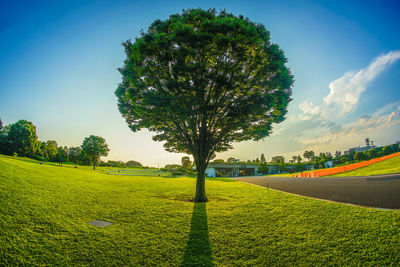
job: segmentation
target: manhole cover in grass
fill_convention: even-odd
[[[100,220],[95,220],[87,223],[89,223],[89,224],[100,227],[106,227],[113,224],[114,223]]]

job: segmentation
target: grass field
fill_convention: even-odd
[[[396,211],[384,211],[321,201],[283,193],[226,179],[208,179],[206,185],[209,203],[195,204],[189,201],[194,195],[195,179],[163,177],[108,175],[101,169],[93,171],[88,168],[76,168],[40,165],[33,161],[0,156],[0,265],[147,265],[181,266],[200,265],[206,266],[281,265],[387,265],[400,263],[400,213]],[[115,224],[105,228],[99,228],[86,223],[96,219],[109,221]]]
[[[333,175],[328,176],[330,177],[354,176],[361,176],[378,175],[383,174],[400,173],[400,156],[398,156],[376,163],[375,163],[369,166],[357,169],[352,171],[340,173]]]

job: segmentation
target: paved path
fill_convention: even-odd
[[[306,196],[323,199],[374,207],[394,209],[400,209],[400,173],[394,174],[376,176],[342,177],[296,178],[288,177],[243,177],[234,179],[244,182],[266,187],[279,190],[287,192]]]

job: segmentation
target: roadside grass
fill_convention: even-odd
[[[387,265],[400,263],[400,213],[396,211],[384,211],[305,198],[225,179],[207,179],[206,187],[209,203],[190,203],[194,194],[196,179],[183,177],[171,179],[163,177],[108,175],[101,170],[95,171],[85,168],[61,167],[50,165],[40,165],[33,161],[9,157],[0,156],[0,265],[90,265],[177,266],[200,265],[205,266],[284,265]],[[109,221],[115,224],[105,228],[99,228],[86,223],[96,219]]]
[[[333,177],[354,176],[363,176],[378,175],[385,174],[400,173],[400,156],[398,156],[376,163],[372,164],[368,166],[347,172],[339,173],[334,175],[326,176],[329,177]]]

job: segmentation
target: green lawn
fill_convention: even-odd
[[[122,265],[145,266],[216,265],[222,266],[261,265],[372,265],[379,266],[400,263],[400,213],[396,211],[386,211],[327,202],[291,195],[280,192],[225,179],[208,179],[206,185],[210,201],[206,204],[195,204],[189,201],[194,195],[195,179],[163,177],[108,175],[101,169],[93,171],[88,168],[59,167],[50,165],[40,165],[33,161],[0,156],[0,265]],[[99,228],[86,223],[96,219],[109,221],[115,224],[105,228]]]
[[[398,157],[391,158],[377,163],[375,163],[369,166],[357,169],[352,171],[340,173],[334,175],[330,175],[330,177],[355,176],[363,176],[376,175],[383,174],[400,173],[400,156],[396,156]]]

